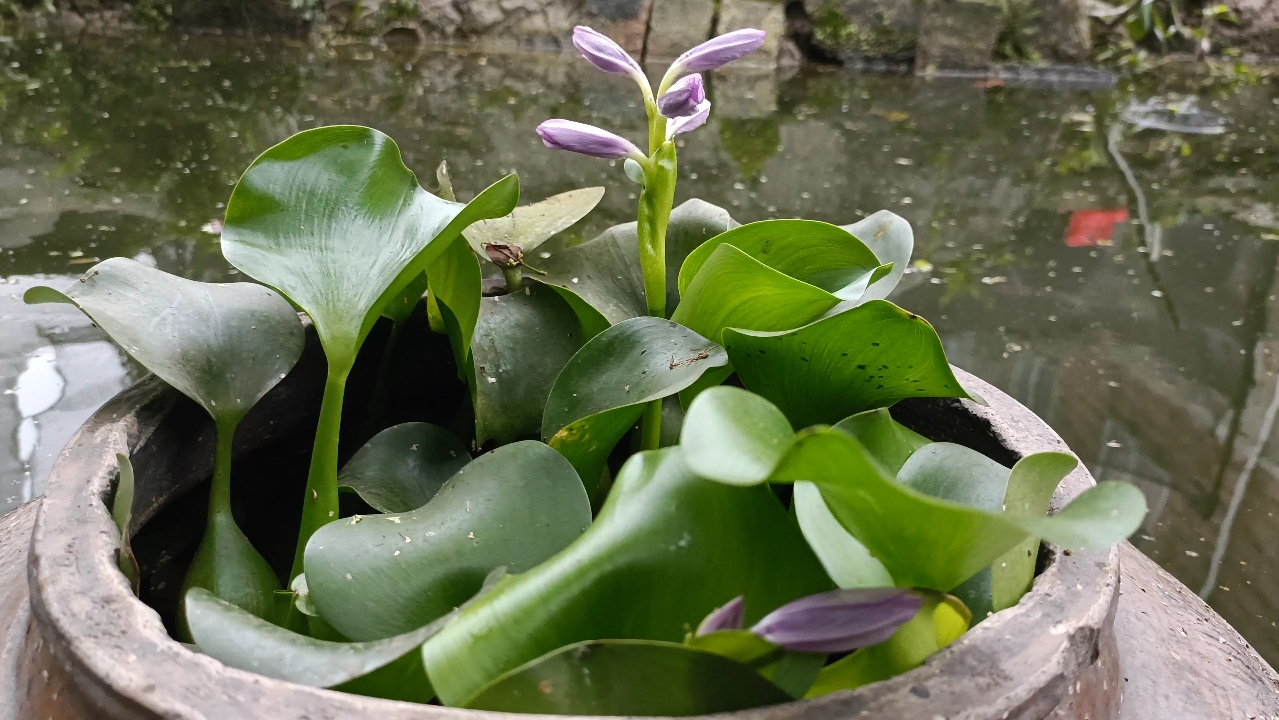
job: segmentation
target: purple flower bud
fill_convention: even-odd
[[[739,595],[724,605],[712,611],[699,625],[695,633],[698,637],[722,630],[736,630],[741,629],[744,619],[744,596]]]
[[[572,42],[586,60],[605,73],[627,75],[644,80],[644,74],[638,63],[618,44],[606,36],[586,26],[578,26],[574,28]]]
[[[703,100],[692,114],[674,119],[668,124],[667,133],[668,139],[680,134],[687,133],[704,125],[708,120],[712,102],[708,100]]]
[[[550,119],[537,126],[537,132],[547,147],[554,149],[560,149],[604,159],[621,159],[629,157],[639,160],[646,159],[638,147],[626,139],[597,127],[582,123],[560,119]]]
[[[785,605],[760,620],[750,631],[769,641],[792,651],[836,653],[849,651],[883,642],[893,635],[897,628],[913,618],[922,607],[923,598],[911,590],[892,588],[864,588],[860,589],[844,589],[812,595]]]
[[[693,74],[684,77],[674,83],[667,92],[661,95],[657,100],[658,108],[661,114],[669,118],[685,117],[696,113],[701,103],[707,99],[701,74]]]
[[[767,35],[764,31],[756,29],[742,29],[718,36],[687,51],[678,57],[667,73],[677,75],[687,72],[703,72],[715,69],[740,58],[762,46]]]

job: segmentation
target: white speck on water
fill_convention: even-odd
[[[1188,557],[1199,557],[1199,555],[1196,551],[1186,550],[1185,553]]]

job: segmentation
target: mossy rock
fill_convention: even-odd
[[[845,61],[869,58],[895,60],[906,60],[912,57],[919,33],[921,18],[919,3],[915,0],[821,0],[810,11],[813,27],[813,39],[816,45]]]

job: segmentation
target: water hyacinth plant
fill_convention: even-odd
[[[34,288],[26,300],[73,302],[154,373],[206,408],[219,431],[206,530],[177,609],[191,647],[227,665],[295,683],[390,699],[522,713],[679,716],[740,710],[851,689],[911,670],[990,615],[1016,604],[1032,583],[1041,541],[1076,550],[1106,549],[1136,530],[1146,510],[1142,493],[1130,485],[1103,481],[1049,517],[1052,493],[1078,462],[1068,453],[1034,453],[1009,468],[962,445],[934,441],[896,421],[889,408],[911,398],[977,399],[959,383],[930,324],[886,300],[910,262],[914,238],[905,220],[885,210],[846,227],[794,218],[739,224],[723,209],[695,199],[674,208],[678,136],[706,124],[712,107],[702,75],[760,48],[765,33],[740,29],[681,54],[654,89],[640,65],[607,36],[579,26],[572,43],[593,67],[635,81],[648,114],[646,148],[609,131],[569,119],[547,119],[536,130],[546,147],[622,162],[625,177],[640,185],[637,219],[577,245],[547,243],[589,213],[605,191],[588,187],[518,207],[519,182],[510,175],[461,204],[442,165],[436,194],[423,188],[388,136],[364,127],[309,129],[268,150],[250,166],[229,198],[221,244],[228,262],[261,284],[212,285],[183,280],[124,259],[103,261],[66,292]],[[245,412],[287,374],[303,351],[304,326],[294,308],[307,316],[328,363],[305,486],[293,552],[262,557],[231,517],[231,437]],[[123,456],[115,513],[126,536],[134,475]],[[346,387],[361,354],[373,356],[371,390],[348,401]],[[155,569],[135,565],[124,536],[118,561],[135,586],[147,587]],[[428,402],[403,391],[406,364],[432,387]]]

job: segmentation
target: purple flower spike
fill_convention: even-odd
[[[744,619],[744,596],[738,596],[724,605],[712,611],[699,625],[695,633],[698,637],[722,630],[736,630],[741,629]]]
[[[750,630],[768,641],[792,651],[833,653],[849,651],[883,642],[893,635],[897,628],[913,618],[921,608],[923,600],[920,595],[909,590],[893,588],[867,588],[863,589],[844,589],[812,595],[790,603],[769,614]]]
[[[693,74],[684,77],[674,83],[667,92],[661,95],[657,100],[658,110],[668,118],[679,118],[695,114],[698,110],[701,103],[707,99],[701,74]]]
[[[667,135],[668,139],[680,134],[687,133],[700,127],[708,121],[711,105],[710,100],[703,100],[692,114],[685,117],[680,117],[673,120],[668,124]]]
[[[667,73],[677,75],[687,72],[703,72],[715,69],[749,54],[763,45],[766,35],[764,31],[756,29],[742,29],[718,36],[687,51],[678,57]]]
[[[537,126],[537,133],[548,148],[565,150],[594,157],[606,159],[623,159],[628,157],[640,160],[647,159],[639,148],[625,138],[591,125],[562,119],[550,119]]]
[[[578,26],[574,29],[572,42],[586,60],[599,69],[607,73],[614,74],[629,75],[647,84],[644,74],[638,63],[616,42],[604,35],[586,26]]]

